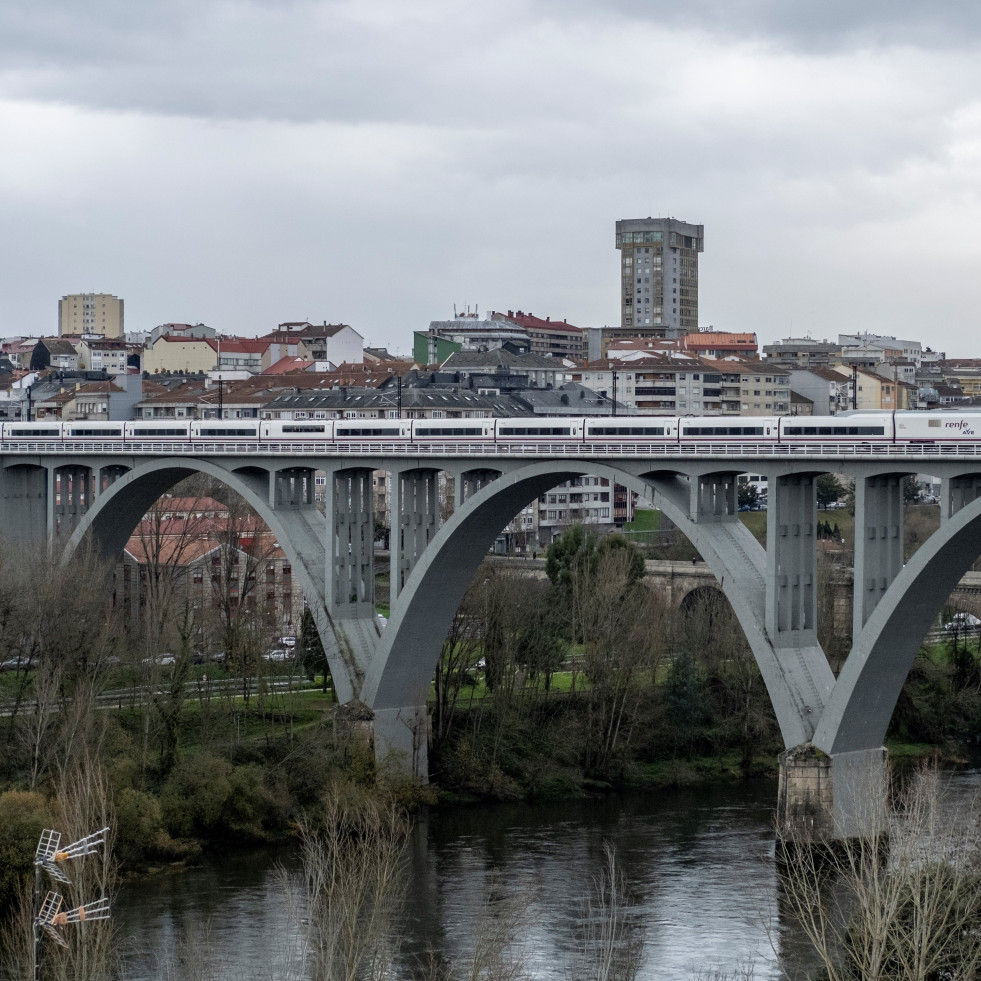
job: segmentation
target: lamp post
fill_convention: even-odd
[[[221,367],[221,335],[217,335],[217,350],[218,354],[217,361],[218,402],[218,416],[219,420],[223,420],[223,381]]]

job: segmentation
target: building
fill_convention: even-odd
[[[785,338],[775,343],[763,345],[763,356],[765,360],[784,367],[806,370],[816,366],[828,367],[836,361],[840,350],[839,345],[826,339],[818,341],[806,336],[806,338]]]
[[[79,367],[92,370],[104,370],[112,375],[126,374],[128,367],[128,359],[133,350],[126,340],[91,336],[85,336],[78,342],[78,355]]]
[[[452,321],[431,321],[428,330],[414,332],[413,351],[413,361],[423,365],[441,364],[455,352],[487,352],[503,348],[517,354],[529,353],[531,346],[527,330],[506,319],[480,319],[476,313],[456,314]]]
[[[509,322],[523,328],[527,333],[530,354],[582,360],[586,355],[586,335],[582,329],[563,320],[559,321],[547,317],[543,319],[522,311],[507,310],[507,314],[491,311],[490,320]]]
[[[698,255],[704,249],[704,226],[692,224],[672,218],[648,219],[629,219],[616,221],[616,246],[621,256],[621,327],[637,327],[652,328],[657,336],[672,338],[698,330]]]
[[[113,295],[101,293],[84,293],[64,295],[59,302],[59,335],[74,335],[97,334],[112,338],[121,338],[124,334],[124,300]]]
[[[144,349],[143,366],[144,373],[201,373],[216,370],[218,356],[218,344],[215,339],[183,335],[179,333],[165,333],[149,341]]]

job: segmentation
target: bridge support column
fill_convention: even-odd
[[[34,547],[47,540],[48,500],[48,470],[39,466],[11,466],[3,471],[2,519],[0,523],[4,537],[25,547]]]
[[[471,496],[500,475],[498,471],[483,469],[469,471],[457,474],[454,480],[454,498],[455,508],[459,507]]]
[[[394,536],[390,544],[392,559],[392,572],[390,588],[393,599],[399,595],[420,557],[439,527],[439,508],[437,479],[439,471],[431,469],[414,469],[393,475],[392,486],[392,520]]]
[[[55,473],[55,486],[54,531],[57,535],[70,535],[78,522],[92,504],[95,494],[95,475],[90,468],[78,466],[59,467]]]
[[[941,523],[952,517],[959,511],[981,496],[981,475],[970,474],[942,479],[940,509]]]
[[[361,468],[334,472],[328,475],[326,509],[332,530],[327,568],[327,594],[332,615],[338,619],[373,618],[374,608],[373,526],[371,470]]]
[[[697,476],[691,480],[690,514],[696,522],[737,520],[737,473],[715,473]]]
[[[855,535],[853,636],[857,638],[872,613],[903,566],[903,474],[886,474],[855,480]]]
[[[426,705],[399,708],[377,709],[374,714],[374,750],[380,776],[409,776],[421,783],[428,783],[428,711]]]
[[[797,647],[816,645],[816,580],[817,574],[815,532],[816,514],[815,477],[810,474],[795,474],[771,480],[767,516],[766,630],[775,647]]]
[[[116,481],[124,476],[129,472],[127,467],[116,465],[112,465],[101,468],[99,472],[96,484],[96,496],[102,493]]]
[[[271,473],[271,484],[270,505],[274,507],[311,507],[314,503],[314,471],[309,468],[291,468]]]
[[[841,753],[829,756],[809,743],[786,750],[779,758],[778,808],[777,819],[779,828],[788,839],[805,842],[860,837],[884,829],[888,785],[885,747]]]

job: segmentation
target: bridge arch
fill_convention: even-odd
[[[324,569],[324,531],[315,541],[311,535],[311,527],[302,510],[271,507],[269,501],[269,480],[272,470],[253,463],[242,466],[226,467],[203,458],[159,458],[141,462],[105,488],[79,522],[66,544],[64,555],[66,560],[89,534],[100,554],[111,559],[121,552],[142,518],[159,497],[181,480],[196,473],[203,473],[221,482],[240,495],[267,525],[283,549],[295,573],[313,616],[324,647],[339,701],[346,702],[357,696],[357,683],[363,670],[358,653],[341,642],[326,603]]]
[[[900,571],[856,638],[839,676],[827,707],[818,724],[813,743],[831,755],[865,750],[882,745],[903,685],[923,640],[942,606],[981,552],[981,497],[941,524]]]
[[[663,510],[692,541],[714,573],[738,619],[759,665],[787,746],[808,740],[834,680],[820,648],[793,651],[793,658],[778,657],[764,627],[764,549],[739,519],[701,523],[690,518],[688,508],[692,494],[689,481],[671,469],[638,473],[592,460],[558,461],[523,464],[503,474],[468,499],[439,530],[392,607],[391,617],[366,674],[361,698],[377,715],[398,719],[403,712],[417,714],[425,701],[446,632],[471,579],[497,534],[528,502],[558,483],[586,474],[604,476],[623,484]],[[410,719],[401,720],[409,728]]]

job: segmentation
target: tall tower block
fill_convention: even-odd
[[[648,336],[674,338],[698,330],[698,255],[704,249],[704,227],[672,218],[649,219],[629,219],[616,221],[616,247],[621,253],[621,328],[634,328]]]

